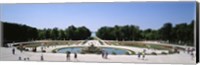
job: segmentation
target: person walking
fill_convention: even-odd
[[[141,53],[140,51],[138,54],[138,59],[140,59]]]
[[[145,56],[145,52],[142,52],[142,58],[144,61]]]
[[[15,49],[13,48],[12,50],[12,54],[15,55]]]
[[[75,51],[74,56],[74,57],[77,61],[77,53]]]
[[[26,61],[26,58],[24,58],[24,61]]]
[[[105,52],[105,58],[108,59],[108,52]]]
[[[192,60],[194,60],[194,55],[195,57],[194,52],[191,52],[190,56],[191,55]]]
[[[102,58],[104,58],[105,54],[105,53],[102,49]]]
[[[189,55],[190,51],[190,48],[187,48],[187,52]]]
[[[143,50],[142,55],[143,59],[142,57],[143,61],[145,57],[146,50]]]
[[[67,51],[67,55],[66,56],[68,62],[70,59],[70,53],[72,52]]]
[[[27,58],[28,62],[30,59],[28,56]]]
[[[18,60],[21,60],[21,56],[20,57],[19,55]]]
[[[41,61],[45,60],[44,59],[43,55],[41,55]]]

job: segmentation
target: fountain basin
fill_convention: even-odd
[[[97,47],[104,51],[108,52],[108,54],[119,55],[123,55],[132,54],[132,52],[135,52],[130,50],[118,48],[108,47]],[[82,53],[82,49],[86,48],[87,47],[63,47],[65,48],[60,48],[56,50],[56,53],[67,53],[65,52],[70,51],[72,53]]]

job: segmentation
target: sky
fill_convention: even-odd
[[[135,25],[139,26],[139,28],[144,30],[149,28],[154,29],[158,29],[162,27],[164,23],[171,22],[173,25],[181,23],[189,23],[193,20],[195,20],[195,10],[196,3],[194,2],[127,2],[125,3],[62,3],[58,4],[54,3],[50,4],[1,4],[0,7],[0,20],[14,23],[25,24],[39,29],[48,28],[52,28],[56,27],[62,29],[64,29],[71,25],[73,25],[77,27],[81,26],[85,26],[91,30],[92,31],[97,31],[100,27],[105,26],[112,26],[110,27],[117,25],[123,26],[124,25]]]

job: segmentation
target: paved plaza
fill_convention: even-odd
[[[100,56],[102,55],[94,54],[78,54],[78,58],[76,59],[72,58],[74,57],[74,54],[72,52],[70,62],[117,62],[124,63],[122,62],[135,63],[165,63],[186,64],[194,64],[196,62],[196,58],[192,59],[191,55],[186,53],[186,52],[181,51],[180,54],[176,54],[162,55],[146,55],[145,59],[144,60],[140,59],[138,59],[137,55],[108,55],[108,59],[104,59]],[[109,47],[124,48],[134,50],[136,53],[143,50],[143,48],[132,47],[120,46],[116,46],[108,45],[104,43],[103,44],[103,45],[99,43],[99,42],[95,40],[91,40],[84,44],[73,45],[67,46],[69,45],[63,45],[52,47],[46,48],[47,53],[35,52],[37,53],[31,52],[22,52],[22,53],[18,50],[16,50],[16,54],[14,56],[12,53],[12,49],[14,48],[10,48],[0,47],[0,60],[3,61],[8,61],[6,60],[13,61],[18,61],[20,56],[23,61],[25,60],[26,62],[28,57],[29,59],[29,61],[41,61],[41,57],[43,54],[44,60],[45,61],[59,61],[68,62],[70,61],[66,61],[66,54],[62,53],[52,53],[51,51],[56,48],[68,47],[79,46],[88,46],[92,44],[96,46],[103,47]],[[147,54],[149,51],[149,53],[153,51],[158,53],[162,51],[158,50],[153,50],[149,49],[148,51],[147,49]],[[38,47],[38,51],[40,51],[39,48],[41,47]],[[25,58],[27,59],[24,59]]]

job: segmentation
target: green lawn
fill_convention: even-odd
[[[119,45],[126,46],[130,46],[142,48],[149,48],[159,50],[169,50],[173,48],[171,46],[167,46],[155,44],[147,44],[136,42],[128,42],[124,41],[112,42],[114,41],[111,42],[107,41],[106,43],[110,44],[110,45],[114,44],[112,45]]]
[[[41,46],[42,43],[44,43],[44,46],[50,46],[61,45],[65,45],[78,44],[82,42],[83,41],[51,41],[49,42],[44,42],[40,43],[42,42],[29,43],[23,44],[23,46],[28,47],[36,47]],[[20,45],[15,45],[18,46]]]

